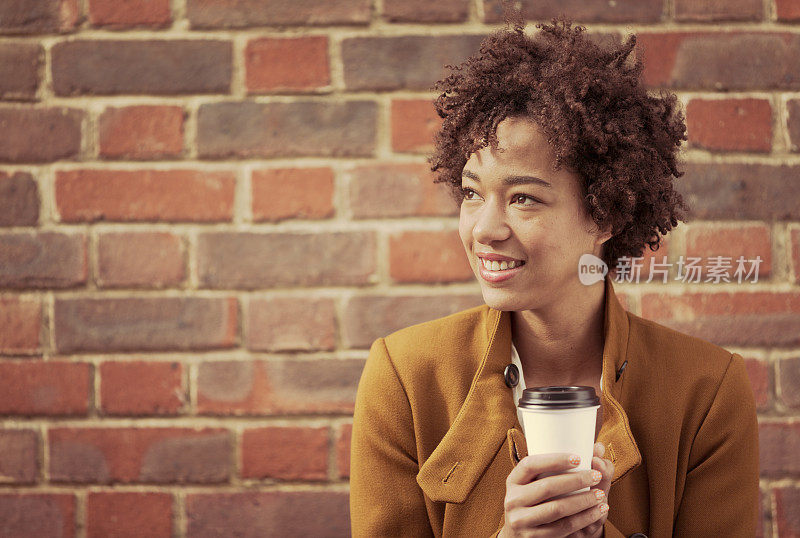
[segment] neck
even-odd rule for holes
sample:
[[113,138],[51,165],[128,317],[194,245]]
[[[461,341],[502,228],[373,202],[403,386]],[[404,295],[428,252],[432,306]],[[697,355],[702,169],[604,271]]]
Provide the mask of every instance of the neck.
[[527,310],[511,312],[512,340],[518,351],[524,374],[529,374],[543,385],[567,385],[578,384],[588,378],[599,377],[602,367],[604,309],[605,297],[605,284],[601,281],[583,289],[580,294],[562,298],[546,310]]

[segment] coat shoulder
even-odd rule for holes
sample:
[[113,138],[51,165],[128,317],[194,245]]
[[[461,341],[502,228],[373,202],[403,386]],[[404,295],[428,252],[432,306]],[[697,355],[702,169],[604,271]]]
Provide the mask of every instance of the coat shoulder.
[[718,345],[703,339],[679,331],[651,320],[646,319],[628,312],[630,323],[630,333],[628,354],[640,358],[649,373],[661,372],[674,382],[695,385],[699,382],[705,381],[714,387],[718,385],[731,363],[732,353]]
[[474,350],[484,347],[490,308],[484,304],[439,318],[400,329],[384,337],[386,347],[401,377],[411,376],[418,377],[431,373],[431,368],[438,371],[449,370],[452,374],[456,374],[455,370],[472,370],[472,368],[462,368],[475,359]]

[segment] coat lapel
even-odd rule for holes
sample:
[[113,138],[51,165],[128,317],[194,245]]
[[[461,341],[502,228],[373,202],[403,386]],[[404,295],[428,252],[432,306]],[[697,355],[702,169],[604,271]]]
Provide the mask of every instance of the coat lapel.
[[516,412],[503,376],[504,367],[509,362],[511,350],[510,317],[503,312],[487,308],[480,334],[480,349],[464,351],[468,353],[482,353],[483,357],[471,385],[467,396],[453,423],[437,447],[421,467],[417,477],[417,482],[430,499],[436,502],[460,503],[464,501],[495,456],[505,440],[508,428],[514,424]]
[[[486,307],[477,348],[464,351],[483,355],[466,398],[455,420],[437,447],[420,467],[416,481],[431,500],[437,502],[463,503],[496,456],[503,443],[507,440],[512,464],[527,454],[526,444],[518,419],[512,390],[505,384],[503,373],[511,358],[511,334],[510,313]],[[608,448],[605,457],[615,462],[615,472],[612,484],[641,463],[641,455],[631,432],[627,416],[619,402],[625,374],[616,382],[616,373],[626,359],[629,325],[627,314],[616,297],[610,280],[606,278],[603,366],[603,390],[601,397],[604,419],[598,438]],[[629,368],[634,358],[628,356]]]

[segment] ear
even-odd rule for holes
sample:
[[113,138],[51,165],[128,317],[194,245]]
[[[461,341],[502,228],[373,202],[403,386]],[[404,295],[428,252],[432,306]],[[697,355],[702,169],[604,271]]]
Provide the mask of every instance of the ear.
[[608,225],[601,230],[597,224],[592,220],[591,233],[597,234],[597,237],[594,243],[599,246],[609,240],[613,235],[610,224]]

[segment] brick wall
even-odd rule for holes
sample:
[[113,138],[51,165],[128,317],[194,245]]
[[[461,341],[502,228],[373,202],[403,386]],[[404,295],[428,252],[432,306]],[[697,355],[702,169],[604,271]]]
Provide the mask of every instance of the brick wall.
[[[357,382],[371,341],[398,328],[481,303],[456,235],[456,209],[426,170],[425,156],[438,121],[432,110],[430,84],[444,73],[442,66],[465,58],[502,19],[496,2],[488,0],[238,0],[0,0],[0,522],[3,536],[215,536],[247,531],[256,535],[348,535],[349,428]],[[571,0],[559,4],[594,33],[618,38],[636,30],[647,60],[646,82],[676,91],[686,107],[690,141],[684,152],[686,175],[676,182],[695,210],[655,256],[760,256],[764,261],[756,284],[617,284],[631,311],[718,343],[745,356],[760,412],[762,461],[762,536],[800,535],[800,130],[800,4],[795,0],[618,0],[614,3]],[[552,2],[521,2],[531,22],[556,16]]]

